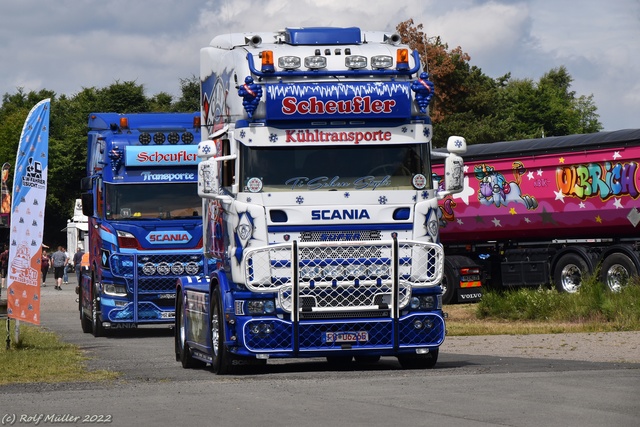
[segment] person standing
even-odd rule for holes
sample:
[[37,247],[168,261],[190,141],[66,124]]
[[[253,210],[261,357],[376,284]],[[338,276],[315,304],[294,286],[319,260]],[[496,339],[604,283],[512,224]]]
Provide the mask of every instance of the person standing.
[[45,248],[42,250],[41,261],[41,265],[42,283],[42,287],[46,287],[46,277],[50,267],[50,258]]
[[81,274],[81,269],[82,257],[84,254],[84,250],[83,252],[82,248],[78,247],[77,251],[74,255],[73,260],[73,266],[74,266],[77,279],[77,283],[79,286],[80,282]]
[[65,254],[64,248],[62,246],[58,246],[58,250],[51,255],[51,260],[53,265],[54,271],[54,277],[56,282],[55,289],[59,290],[63,289],[61,287],[66,266],[68,262],[68,258]]
[[2,251],[0,254],[0,258],[1,280],[1,285],[0,289],[6,287],[6,279],[8,271],[9,253],[8,247],[3,244]]
[[69,253],[68,253],[66,248],[62,248],[62,250],[64,253],[66,257],[66,261],[65,266],[63,273],[63,284],[68,284],[69,261],[70,259]]

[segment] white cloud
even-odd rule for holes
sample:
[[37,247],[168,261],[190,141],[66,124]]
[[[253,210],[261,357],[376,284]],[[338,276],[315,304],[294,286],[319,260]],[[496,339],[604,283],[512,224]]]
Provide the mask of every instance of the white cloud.
[[24,87],[25,91],[46,89],[71,96],[87,86],[105,87],[116,81],[134,80],[146,87],[148,96],[163,91],[178,95],[180,79],[198,74],[199,49],[207,44],[215,35],[228,32],[273,31],[289,26],[358,26],[364,29],[393,31],[397,24],[410,18],[417,24],[423,24],[428,35],[439,35],[451,48],[459,46],[471,56],[471,64],[480,67],[488,76],[497,77],[510,72],[514,78],[529,78],[536,80],[552,68],[566,66],[574,81],[573,88],[579,96],[593,94],[602,121],[608,130],[626,127],[638,127],[636,118],[640,116],[639,78],[640,72],[640,3],[636,0],[600,1],[517,0],[458,0],[454,2],[401,0],[208,0],[185,0],[181,2],[170,0],[112,0],[98,4],[92,1],[62,0],[47,2],[36,0],[0,0],[0,94],[13,93],[17,87]]

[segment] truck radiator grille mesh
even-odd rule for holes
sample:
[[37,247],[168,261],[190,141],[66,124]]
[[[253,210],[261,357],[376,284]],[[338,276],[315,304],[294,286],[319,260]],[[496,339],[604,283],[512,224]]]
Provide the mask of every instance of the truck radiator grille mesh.
[[254,292],[278,292],[280,306],[286,311],[291,312],[294,284],[297,284],[300,310],[304,313],[312,311],[344,311],[349,309],[366,310],[383,309],[392,303],[394,278],[397,278],[399,308],[407,306],[411,295],[411,287],[438,286],[442,277],[444,256],[440,245],[426,242],[408,241],[399,242],[396,250],[392,241],[367,241],[365,242],[300,243],[296,242],[246,250],[243,260],[243,270],[245,274],[247,288]]
[[360,241],[381,240],[381,232],[377,230],[362,230],[360,231],[309,231],[300,233],[300,242],[325,242],[328,240],[337,240]]

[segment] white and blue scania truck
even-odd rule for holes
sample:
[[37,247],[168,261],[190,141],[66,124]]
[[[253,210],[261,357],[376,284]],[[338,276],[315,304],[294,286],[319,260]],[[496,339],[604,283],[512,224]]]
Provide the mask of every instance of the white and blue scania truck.
[[416,52],[403,45],[396,34],[348,28],[288,28],[274,33],[228,34],[215,37],[200,53],[202,141],[199,145],[198,192],[203,199],[204,255],[217,267],[206,277],[180,277],[176,284],[175,355],[185,368],[209,365],[216,374],[228,374],[246,365],[264,365],[269,358],[326,357],[330,362],[375,361],[384,356],[397,357],[402,367],[427,368],[435,366],[445,333],[441,286],[444,258],[438,235],[438,198],[462,190],[464,138],[449,137],[443,184],[435,187],[430,165],[432,128],[427,108],[434,90]]

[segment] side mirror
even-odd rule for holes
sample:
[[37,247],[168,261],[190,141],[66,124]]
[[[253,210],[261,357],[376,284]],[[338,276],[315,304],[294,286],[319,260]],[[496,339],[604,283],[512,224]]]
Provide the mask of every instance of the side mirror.
[[460,192],[463,190],[464,180],[464,163],[463,158],[455,154],[450,154],[445,160],[445,169],[444,173],[445,187],[445,192],[451,194]]
[[93,204],[93,197],[92,193],[87,192],[81,194],[82,209],[83,215],[88,216],[86,217],[91,217],[94,215]]
[[215,196],[219,194],[218,164],[218,163],[214,158],[209,158],[204,160],[198,164],[198,195],[203,198],[215,198]]
[[90,177],[83,177],[80,182],[80,190],[84,192],[93,190],[92,189],[92,178]]

